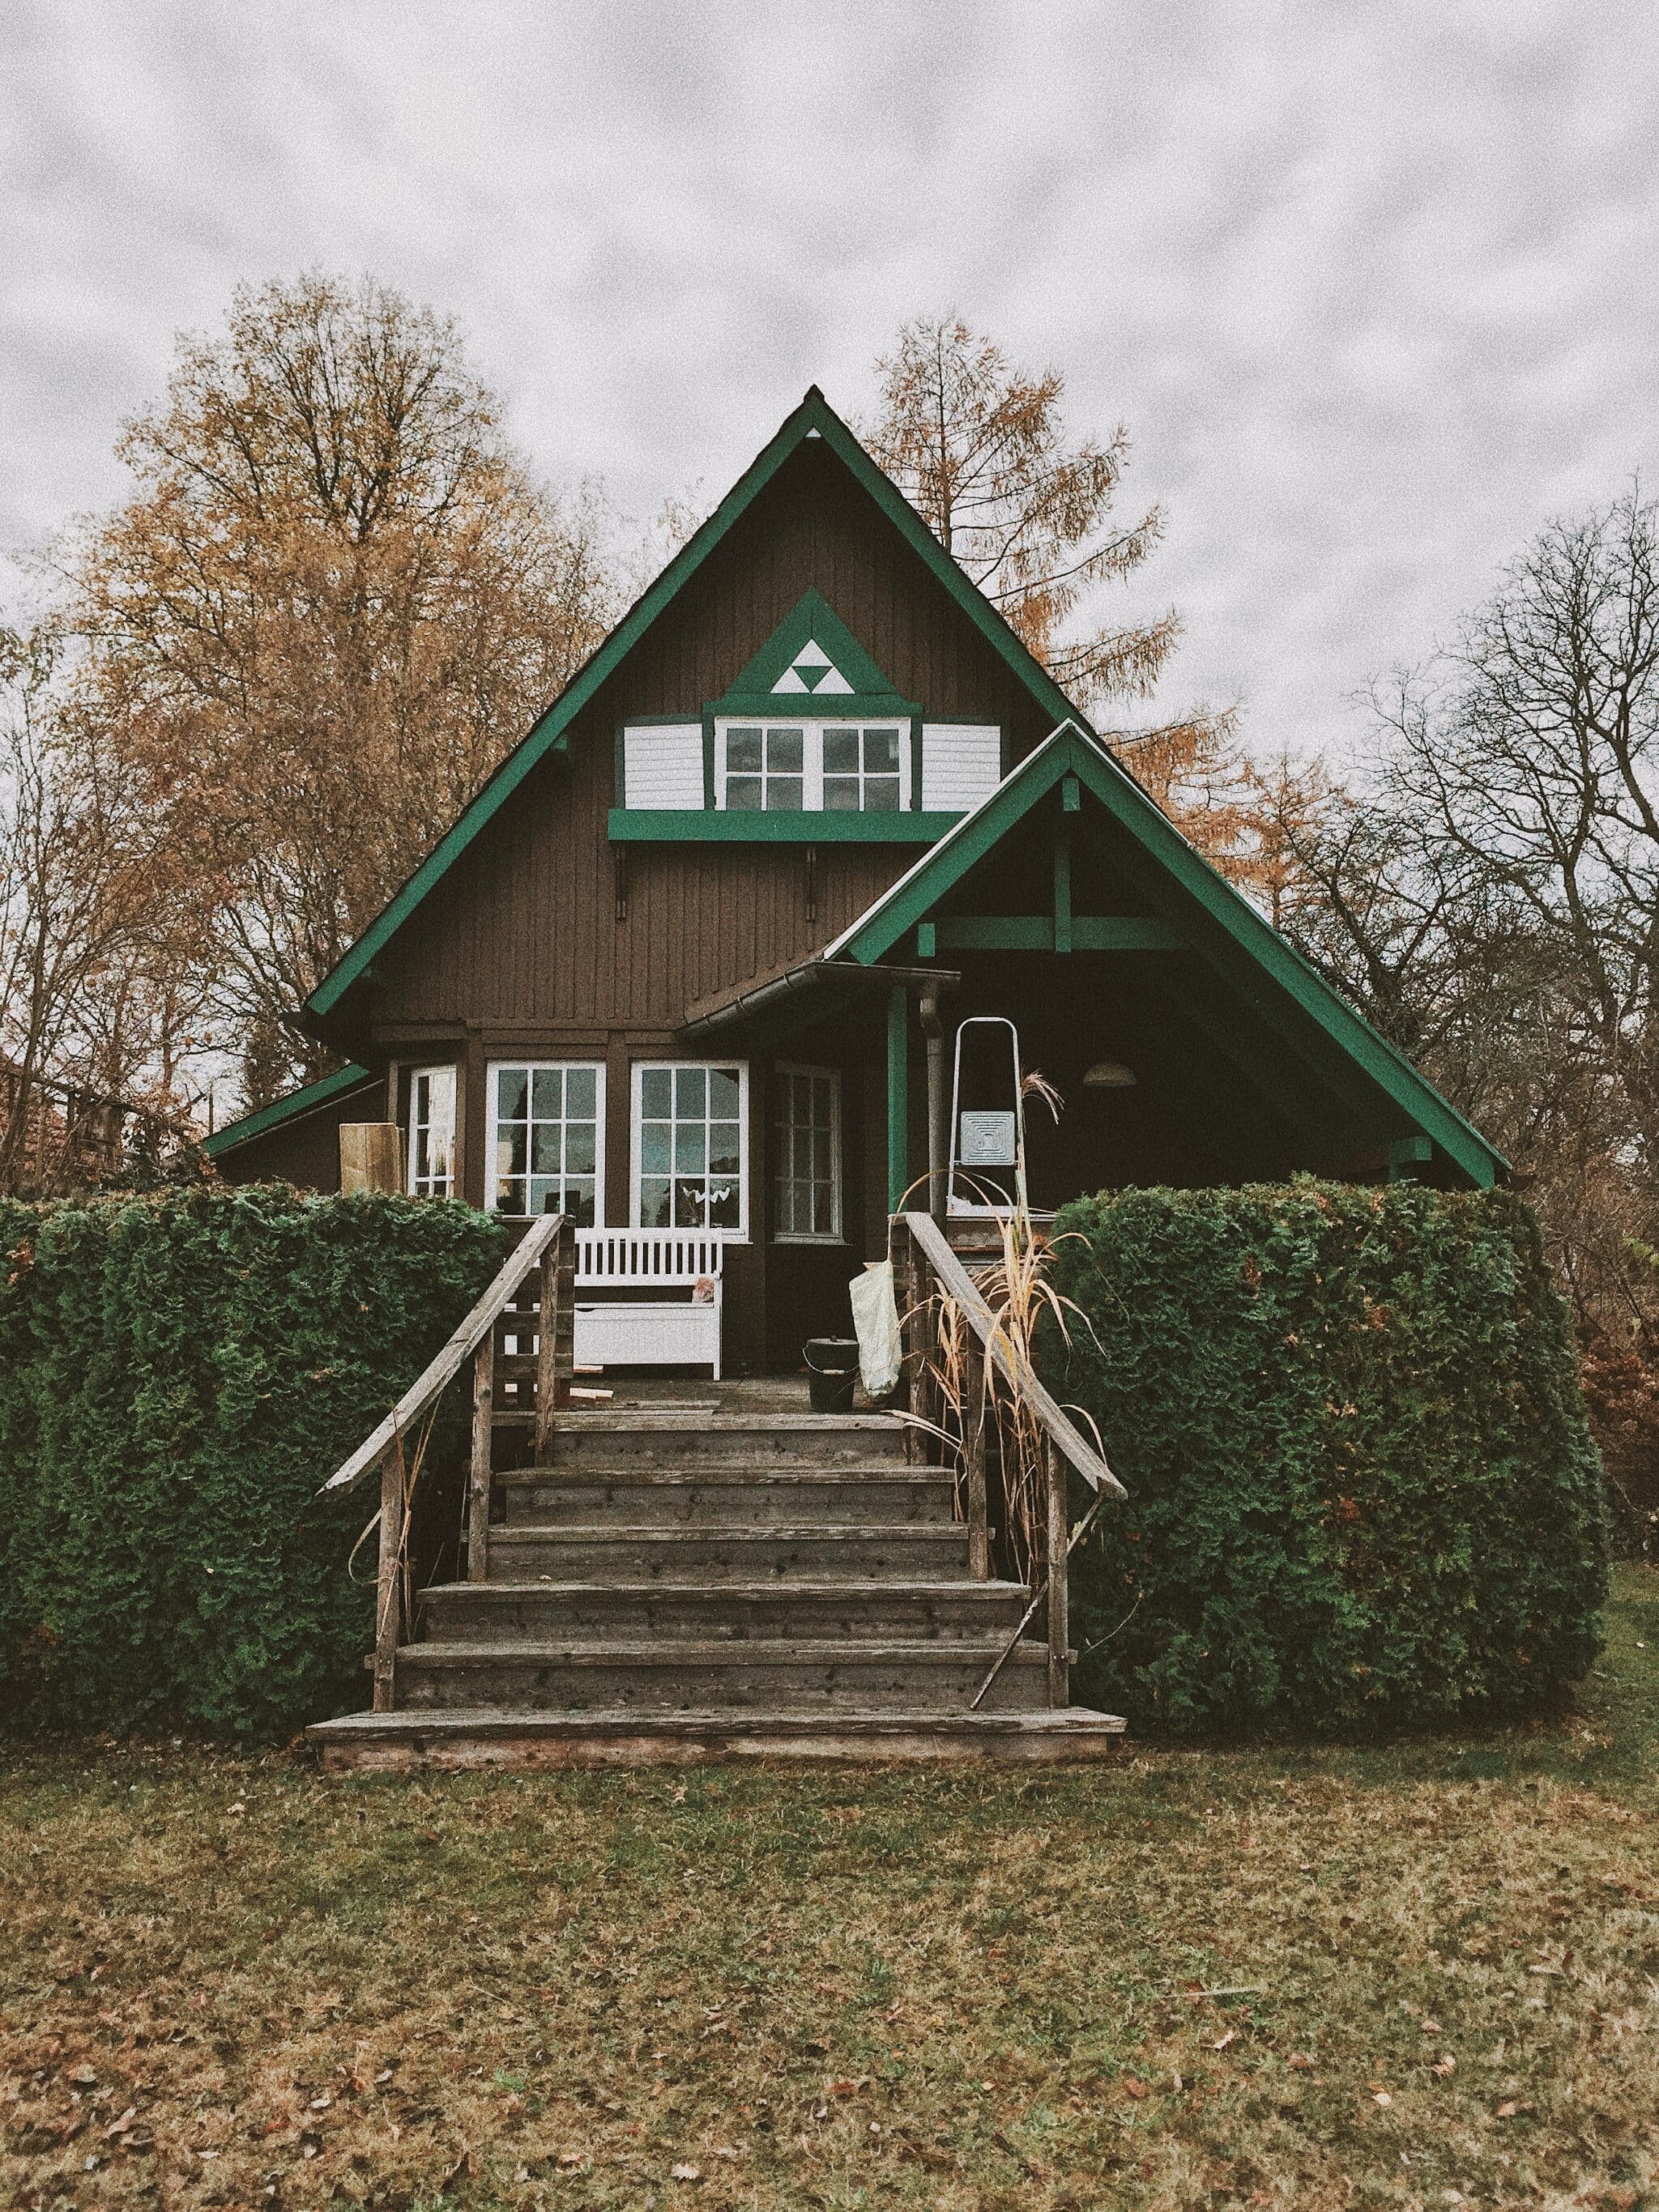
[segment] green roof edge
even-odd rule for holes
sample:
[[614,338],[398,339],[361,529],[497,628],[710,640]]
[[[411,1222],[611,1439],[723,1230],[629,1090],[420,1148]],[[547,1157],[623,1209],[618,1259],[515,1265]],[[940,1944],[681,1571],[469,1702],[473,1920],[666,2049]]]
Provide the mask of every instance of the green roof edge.
[[829,445],[1047,711],[1090,727],[1007,623],[961,569],[906,499],[813,385],[710,515],[680,549],[479,791],[443,837],[306,1001],[307,1012],[317,1018],[327,1015],[369,969],[374,959],[543,757],[562,746],[570,724],[659,616],[734,526],[791,453],[814,433]]
[[363,1083],[375,1079],[372,1071],[360,1063],[353,1062],[221,1128],[204,1140],[201,1150],[210,1158],[319,1107]]
[[1481,1188],[1489,1188],[1509,1164],[1400,1051],[1340,995],[1297,950],[1182,834],[1094,735],[1070,715],[981,803],[924,854],[825,951],[827,956],[847,955],[866,964],[880,958],[937,897],[969,870],[1066,773],[1079,773],[1102,803],[1255,962]]

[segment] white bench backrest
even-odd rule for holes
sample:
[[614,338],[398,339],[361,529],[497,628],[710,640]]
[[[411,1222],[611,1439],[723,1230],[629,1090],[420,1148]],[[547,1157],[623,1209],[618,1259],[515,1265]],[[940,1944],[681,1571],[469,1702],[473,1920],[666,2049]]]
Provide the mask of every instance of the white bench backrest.
[[576,1280],[578,1286],[613,1285],[691,1286],[705,1276],[719,1280],[722,1271],[724,1243],[720,1238],[685,1231],[608,1229],[592,1229],[576,1231]]

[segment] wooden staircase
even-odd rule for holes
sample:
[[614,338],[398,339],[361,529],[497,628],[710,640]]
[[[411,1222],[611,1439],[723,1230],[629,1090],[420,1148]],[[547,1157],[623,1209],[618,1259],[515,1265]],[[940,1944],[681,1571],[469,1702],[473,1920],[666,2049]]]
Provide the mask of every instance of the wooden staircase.
[[1122,1723],[1073,1708],[1048,1709],[1047,1644],[1022,1638],[976,1709],[975,1697],[1017,1632],[1029,1597],[1022,1584],[974,1577],[949,1471],[907,1463],[903,1425],[889,1416],[769,1411],[657,1411],[646,1407],[557,1416],[544,1463],[496,1474],[484,1576],[430,1587],[419,1596],[418,1634],[396,1651],[392,1710],[325,1723],[310,1732],[325,1765],[568,1765],[769,1754],[878,1758],[1078,1758],[1114,1747]]
[[[956,1471],[916,1460],[917,1432],[888,1414],[813,1415],[796,1385],[692,1384],[676,1407],[633,1391],[613,1410],[554,1408],[558,1362],[568,1360],[568,1238],[542,1223],[406,1398],[332,1480],[341,1488],[381,1467],[381,1567],[374,1710],[317,1724],[307,1735],[325,1769],[625,1764],[777,1755],[851,1759],[1079,1759],[1115,1751],[1123,1722],[1069,1705],[1048,1632],[1029,1633],[1035,1607],[1024,1584],[990,1577],[981,1502],[977,1531],[958,1516]],[[474,1363],[474,1445],[463,1578],[411,1590],[404,1542],[413,1496],[400,1439],[470,1358]],[[529,1425],[531,1464],[496,1465],[523,1455]],[[536,1376],[533,1410],[521,1385]]]

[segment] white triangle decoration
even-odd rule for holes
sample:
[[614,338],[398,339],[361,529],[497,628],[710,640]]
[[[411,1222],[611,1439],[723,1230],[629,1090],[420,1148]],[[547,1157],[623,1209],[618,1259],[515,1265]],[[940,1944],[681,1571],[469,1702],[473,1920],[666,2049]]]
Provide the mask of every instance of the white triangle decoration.
[[787,693],[805,693],[811,688],[794,667],[791,667],[775,684],[772,689],[774,694]]
[[830,656],[813,641],[810,641],[794,657],[794,665],[802,668],[808,666],[829,666]]
[[830,694],[850,695],[853,688],[837,669],[831,665],[823,678],[813,688],[817,694]]

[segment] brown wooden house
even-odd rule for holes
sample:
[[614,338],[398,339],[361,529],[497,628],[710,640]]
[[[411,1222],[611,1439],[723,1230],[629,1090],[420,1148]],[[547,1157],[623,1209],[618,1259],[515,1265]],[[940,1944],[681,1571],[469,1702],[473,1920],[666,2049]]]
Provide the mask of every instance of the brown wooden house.
[[1502,1165],[1490,1147],[1174,830],[814,389],[307,1005],[306,1023],[351,1061],[344,1070],[222,1130],[209,1146],[223,1174],[337,1188],[340,1122],[393,1120],[406,1132],[409,1188],[525,1216],[558,1204],[593,1224],[706,1230],[724,1244],[724,1361],[732,1373],[795,1367],[806,1335],[847,1328],[846,1281],[886,1245],[888,1214],[960,1133],[943,1126],[957,1024],[973,1013],[1012,1017],[1023,1059],[1061,1094],[1061,1118],[1030,1117],[1031,1200],[1038,1206],[1111,1184],[1235,1182],[1297,1171],[1490,1183]]
[[[341,1071],[219,1133],[208,1147],[226,1176],[337,1188],[342,1125],[392,1121],[402,1130],[410,1191],[575,1224],[575,1361],[694,1361],[738,1377],[795,1373],[807,1338],[848,1332],[848,1281],[887,1251],[896,1213],[917,1267],[938,1220],[1006,1194],[994,1137],[1018,1071],[1039,1070],[1064,1101],[1059,1121],[1029,1114],[1025,1163],[1033,1207],[1115,1184],[1224,1184],[1297,1172],[1490,1185],[1504,1165],[1487,1143],[1179,836],[814,389],[307,1004],[304,1021],[349,1061]],[[1116,1486],[1050,1402],[1046,1653],[1024,1643],[1036,1555],[998,1551],[983,1466],[919,1466],[916,1433],[876,1413],[824,1422],[755,1395],[721,1412],[634,1407],[570,1425],[541,1366],[532,1463],[491,1440],[503,1408],[501,1366],[477,1383],[473,1494],[464,1577],[418,1598],[424,1637],[403,1644],[393,1528],[403,1510],[383,1441],[370,1440],[341,1478],[383,1464],[382,1595],[374,1714],[327,1724],[325,1750],[346,1762],[513,1739],[554,1758],[639,1753],[643,1712],[655,1743],[769,1746],[969,1747],[1100,1744],[1121,1724],[1068,1711],[1064,1590],[1068,1462],[1103,1497]],[[544,1303],[540,1323],[480,1322],[479,1358],[533,1341],[569,1364]]]

